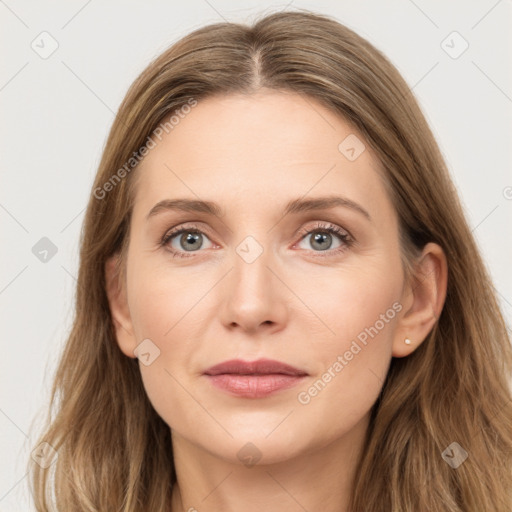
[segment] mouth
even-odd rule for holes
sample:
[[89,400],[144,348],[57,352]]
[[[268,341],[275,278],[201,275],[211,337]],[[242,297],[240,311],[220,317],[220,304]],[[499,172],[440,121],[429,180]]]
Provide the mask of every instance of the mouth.
[[261,359],[256,361],[248,362],[240,360],[230,360],[216,365],[206,370],[204,374],[214,386],[232,395],[247,398],[262,398],[296,385],[306,377],[308,373],[292,366],[278,361],[266,359]]
[[287,364],[275,360],[265,359],[261,359],[251,362],[237,359],[223,362],[209,368],[205,371],[205,375],[213,376],[223,374],[248,375],[274,375],[276,374],[292,376],[304,376],[308,373],[304,371]]

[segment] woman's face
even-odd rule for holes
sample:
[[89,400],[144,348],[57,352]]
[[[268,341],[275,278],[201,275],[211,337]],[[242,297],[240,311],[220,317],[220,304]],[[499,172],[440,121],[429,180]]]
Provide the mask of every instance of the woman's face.
[[[123,351],[133,358],[135,345],[145,388],[153,406],[175,435],[212,455],[239,463],[261,457],[260,463],[275,463],[361,434],[366,427],[370,409],[378,397],[396,345],[398,320],[406,309],[396,213],[383,187],[375,154],[352,127],[312,99],[293,94],[265,90],[256,95],[217,96],[201,101],[150,150],[138,170],[127,262],[126,293],[127,300],[126,341],[119,342]],[[278,361],[299,369],[303,376],[207,376],[208,368],[228,360],[254,361],[265,358]],[[202,202],[215,205],[212,213]]]

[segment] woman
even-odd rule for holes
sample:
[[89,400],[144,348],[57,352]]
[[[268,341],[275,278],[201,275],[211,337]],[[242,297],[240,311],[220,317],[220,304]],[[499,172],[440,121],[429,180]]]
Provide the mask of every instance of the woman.
[[39,442],[47,456],[44,464],[32,464],[32,482],[37,510],[47,510],[51,502],[64,511],[226,511],[230,510],[425,511],[510,511],[512,502],[512,466],[511,345],[492,287],[435,140],[409,88],[389,61],[368,42],[329,17],[306,12],[285,12],[266,16],[250,27],[229,23],[206,26],[183,38],[151,63],[130,88],[113,124],[91,194],[83,231],[75,321],[57,372],[52,397],[56,410]]

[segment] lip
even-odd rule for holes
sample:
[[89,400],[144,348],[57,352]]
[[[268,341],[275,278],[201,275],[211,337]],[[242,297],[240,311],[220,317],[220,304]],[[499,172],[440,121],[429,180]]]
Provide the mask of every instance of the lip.
[[296,385],[308,374],[304,371],[287,364],[278,361],[267,359],[261,359],[254,361],[245,361],[236,359],[223,362],[207,369],[204,374],[215,387],[236,396],[248,398],[261,398]]
[[276,360],[266,359],[261,359],[254,361],[245,361],[238,359],[233,359],[215,365],[207,369],[204,373],[211,376],[223,374],[254,375],[259,375],[280,374],[292,376],[302,376],[307,375],[307,372]]

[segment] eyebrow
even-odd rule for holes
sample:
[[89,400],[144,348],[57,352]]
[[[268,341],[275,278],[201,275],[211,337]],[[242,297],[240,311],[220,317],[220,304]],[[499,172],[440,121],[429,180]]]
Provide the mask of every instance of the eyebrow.
[[[367,210],[355,202],[347,198],[336,196],[329,196],[307,199],[300,198],[290,201],[286,206],[283,212],[283,216],[290,214],[341,207],[349,208],[363,215],[367,220],[372,221],[371,217]],[[223,209],[216,203],[209,201],[182,198],[178,199],[166,199],[159,202],[150,210],[147,216],[147,220],[156,215],[164,211],[181,211],[199,213],[203,213],[219,217],[224,215]]]

